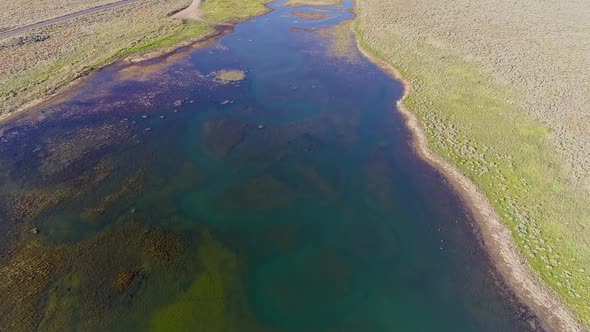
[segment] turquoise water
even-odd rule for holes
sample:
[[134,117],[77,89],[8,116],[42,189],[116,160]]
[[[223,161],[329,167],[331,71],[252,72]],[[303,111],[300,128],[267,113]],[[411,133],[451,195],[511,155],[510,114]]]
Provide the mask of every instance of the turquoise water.
[[[409,144],[409,134],[394,106],[402,91],[401,85],[358,54],[353,40],[344,38],[344,53],[327,31],[316,31],[352,18],[349,1],[345,6],[296,9],[326,13],[327,19],[309,20],[291,15],[294,9],[272,3],[273,12],[236,26],[235,31],[198,50],[187,49],[137,65],[117,64],[102,70],[65,96],[34,113],[24,115],[0,126],[2,266],[1,288],[7,295],[0,305],[0,330],[9,326],[47,330],[277,331],[521,331],[535,329],[533,315],[515,301],[493,269],[472,226],[472,218],[440,174],[416,157]],[[5,277],[16,261],[34,258],[35,287]],[[241,70],[246,74],[243,81],[221,82],[213,73],[222,70]],[[23,243],[34,243],[33,249],[24,249]]]

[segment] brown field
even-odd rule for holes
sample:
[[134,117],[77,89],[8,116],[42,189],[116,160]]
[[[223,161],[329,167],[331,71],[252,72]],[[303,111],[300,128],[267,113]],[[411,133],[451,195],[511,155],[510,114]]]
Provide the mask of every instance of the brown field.
[[358,0],[356,29],[361,47],[392,65],[410,84],[410,93],[403,103],[417,118],[426,135],[430,148],[454,165],[480,188],[511,232],[523,256],[544,282],[552,287],[586,325],[590,326],[590,193],[590,28],[590,2],[577,0],[567,1],[550,0],[540,3],[532,0],[518,1],[500,0],[474,1],[464,0],[418,0],[410,2],[399,0]]
[[49,1],[39,0],[21,0],[17,1],[4,1],[0,2],[0,31],[6,30],[31,24],[72,13],[106,4],[113,3],[119,0],[96,0],[92,1],[82,0],[53,0]]

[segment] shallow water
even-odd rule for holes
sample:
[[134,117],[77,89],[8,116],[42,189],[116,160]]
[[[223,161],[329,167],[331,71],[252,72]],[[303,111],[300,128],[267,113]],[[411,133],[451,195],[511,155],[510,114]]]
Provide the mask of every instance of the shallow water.
[[[530,312],[518,305],[498,279],[473,230],[471,218],[441,175],[416,158],[409,145],[409,134],[394,106],[402,91],[402,86],[359,55],[351,38],[323,29],[353,17],[348,1],[345,6],[293,9],[272,3],[273,12],[237,26],[234,32],[197,51],[188,49],[137,65],[117,64],[102,70],[74,90],[35,113],[26,114],[0,126],[1,267],[0,290],[5,295],[0,304],[0,329],[80,330],[305,331],[521,331],[533,328]],[[227,68],[245,71],[245,80],[229,82],[219,81],[213,73]],[[324,20],[309,20],[291,15],[293,11],[320,11],[329,15]]]

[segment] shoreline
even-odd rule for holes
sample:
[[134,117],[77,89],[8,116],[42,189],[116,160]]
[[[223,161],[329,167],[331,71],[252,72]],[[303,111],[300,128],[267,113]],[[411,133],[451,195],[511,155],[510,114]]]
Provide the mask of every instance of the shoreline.
[[[114,58],[96,66],[87,72],[55,88],[51,94],[35,99],[24,104],[12,112],[4,114],[0,114],[0,124],[4,124],[9,121],[13,120],[23,114],[38,111],[40,107],[57,99],[62,95],[72,91],[79,85],[83,83],[104,68],[126,62],[126,65],[137,65],[147,61],[166,57],[189,49],[193,50],[203,47],[208,43],[227,34],[232,32],[236,24],[242,23],[256,17],[261,16],[274,10],[266,2],[264,5],[267,9],[265,12],[251,16],[244,20],[232,22],[217,22],[202,18],[201,15],[197,18],[177,18],[185,21],[190,20],[207,24],[213,26],[214,32],[201,36],[184,40],[172,46],[150,50],[146,51]],[[193,0],[189,6],[169,15],[172,17],[187,10],[194,10],[195,3],[201,4],[201,0]]]
[[0,114],[0,124],[4,124],[9,121],[13,120],[17,117],[27,113],[35,112],[44,105],[52,102],[67,94],[105,68],[119,64],[128,65],[139,65],[144,62],[166,57],[190,49],[197,49],[205,46],[215,38],[219,38],[228,33],[233,29],[233,24],[231,27],[225,26],[216,27],[214,33],[192,39],[188,39],[173,46],[135,54],[113,59],[91,70],[84,75],[79,76],[57,88],[50,94],[31,101],[23,105],[13,112],[5,114]]
[[507,286],[515,295],[518,300],[529,308],[541,324],[543,328],[549,331],[565,331],[580,332],[585,330],[579,321],[567,306],[563,302],[557,293],[544,284],[535,271],[529,266],[513,238],[510,230],[494,209],[483,192],[465,175],[449,162],[437,154],[430,148],[426,135],[415,114],[405,107],[403,102],[412,90],[410,85],[392,65],[362,47],[358,34],[355,30],[357,49],[365,57],[395,79],[401,82],[403,89],[403,95],[396,103],[396,108],[400,112],[411,135],[411,144],[418,157],[426,162],[442,174],[448,181],[452,189],[458,194],[475,221],[475,225],[483,240],[484,249],[490,257],[494,266],[499,272]]

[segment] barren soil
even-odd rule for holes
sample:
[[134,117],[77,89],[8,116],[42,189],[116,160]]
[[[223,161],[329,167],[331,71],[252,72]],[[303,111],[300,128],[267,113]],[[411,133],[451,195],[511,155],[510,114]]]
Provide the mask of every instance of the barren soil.
[[180,11],[173,15],[173,17],[181,19],[190,20],[200,20],[202,16],[202,11],[200,10],[201,0],[193,0],[193,2],[186,8]]

